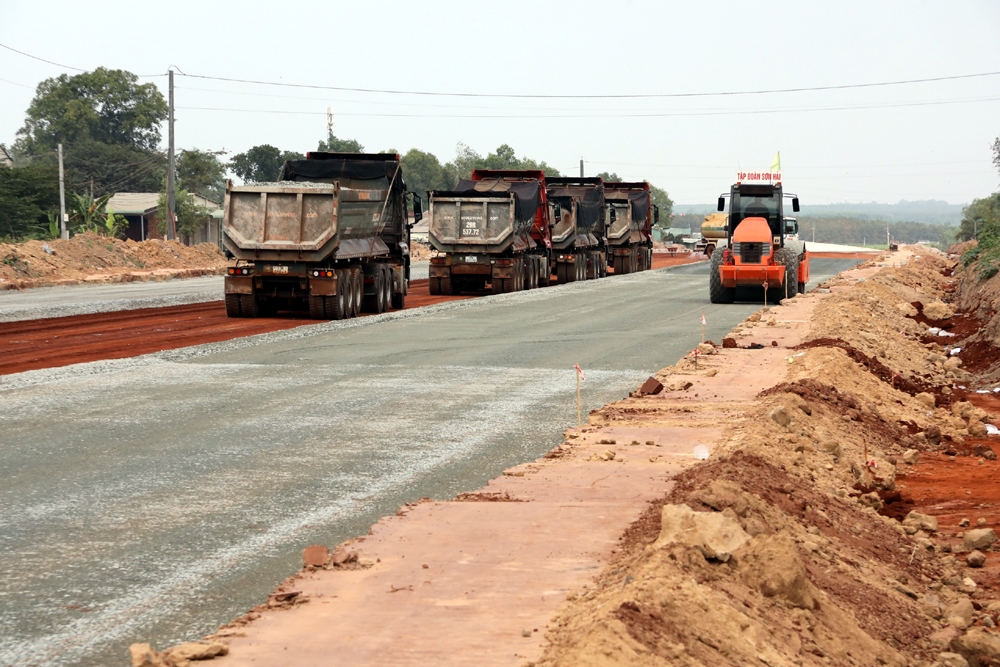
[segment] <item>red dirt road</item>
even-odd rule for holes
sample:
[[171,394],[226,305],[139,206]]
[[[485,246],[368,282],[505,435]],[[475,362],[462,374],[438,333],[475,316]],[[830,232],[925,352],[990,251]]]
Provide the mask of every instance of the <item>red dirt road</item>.
[[[282,330],[315,323],[306,313],[283,313],[274,318],[237,319],[227,318],[222,300],[206,303],[4,323],[0,327],[0,375],[106,359],[117,359]],[[475,298],[474,295],[450,296],[433,296],[429,295],[428,280],[412,281],[405,308],[410,309],[455,300]],[[658,253],[653,256],[653,269],[699,261],[683,256],[673,258]]]
[[[178,306],[133,310],[6,323],[0,326],[0,375],[106,359],[126,358],[171,349],[288,329],[317,322],[308,318],[308,313],[284,313],[275,318],[237,319],[227,317],[222,301]],[[434,297],[429,296],[427,280],[412,281],[406,307],[410,309],[448,301],[473,298],[469,296]]]

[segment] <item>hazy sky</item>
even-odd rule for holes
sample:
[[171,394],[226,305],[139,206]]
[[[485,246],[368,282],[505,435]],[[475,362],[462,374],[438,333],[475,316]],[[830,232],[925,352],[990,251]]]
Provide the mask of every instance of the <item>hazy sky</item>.
[[[836,86],[1000,72],[1000,3],[994,2],[540,2],[308,2],[117,2],[94,0],[86,3],[0,0],[0,43],[62,65],[88,70],[104,65],[144,75],[167,72],[168,66],[195,75],[331,87],[489,95],[672,95]],[[678,203],[709,203],[731,183],[735,169],[766,169],[780,149],[786,188],[808,203],[941,199],[960,204],[995,191],[1000,181],[989,147],[1000,133],[1000,75],[936,82],[808,92],[686,97],[555,99],[370,93],[225,82],[176,76],[177,148],[223,149],[233,154],[262,143],[305,152],[326,136],[326,107],[335,108],[335,135],[360,140],[368,150],[421,148],[449,161],[460,141],[485,154],[503,143],[574,175],[584,157],[588,176],[606,170],[664,187]],[[39,81],[71,70],[0,49],[0,142],[11,143]],[[167,92],[166,75],[144,78]]]

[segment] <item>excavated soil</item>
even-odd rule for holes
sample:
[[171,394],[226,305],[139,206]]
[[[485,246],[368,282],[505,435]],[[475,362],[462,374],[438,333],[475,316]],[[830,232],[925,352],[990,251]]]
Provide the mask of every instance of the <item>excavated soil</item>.
[[93,233],[84,233],[67,240],[29,241],[17,244],[0,244],[0,290],[96,282],[129,282],[139,280],[161,280],[168,277],[189,277],[223,273],[227,260],[215,245],[206,243],[190,246],[174,241],[149,240],[141,242],[104,237]]
[[[670,491],[652,503],[621,537],[619,553],[588,591],[574,597],[547,633],[549,644],[539,665],[913,665],[1000,665],[1000,557],[989,547],[984,568],[968,566],[962,532],[979,527],[1000,529],[999,436],[980,435],[984,424],[1000,419],[1000,396],[975,392],[994,385],[947,358],[956,356],[964,362],[978,321],[991,322],[991,311],[967,317],[955,300],[955,260],[922,248],[909,248],[912,259],[902,266],[890,255],[865,263],[866,271],[833,279],[825,286],[833,292],[815,305],[806,342],[789,350],[784,377],[726,420],[727,429],[710,460],[678,474]],[[723,558],[691,536],[680,542],[661,539],[661,512],[683,506],[699,514],[727,517],[748,540]],[[629,399],[601,409],[601,416],[637,427],[665,418]],[[734,339],[766,336],[757,327],[783,327],[781,308],[757,313],[731,332]],[[954,337],[936,338],[929,328],[943,326],[923,313],[930,304],[944,300],[960,311],[944,321]],[[688,358],[656,374],[666,385],[677,376],[697,374]],[[972,368],[996,368],[1000,356],[985,346]],[[938,520],[909,518],[912,510]],[[667,391],[687,391],[675,381]]]
[[[223,341],[246,336],[282,330],[315,323],[305,312],[288,312],[272,318],[228,318],[222,301],[177,306],[134,310],[6,323],[0,331],[0,375],[106,359],[118,359],[194,345]],[[406,302],[406,309],[471,298],[475,296],[430,296],[427,279],[413,281]]]

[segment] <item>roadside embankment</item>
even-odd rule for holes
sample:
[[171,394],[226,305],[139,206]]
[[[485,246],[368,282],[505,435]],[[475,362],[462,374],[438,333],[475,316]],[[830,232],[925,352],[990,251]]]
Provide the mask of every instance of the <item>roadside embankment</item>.
[[408,665],[769,665],[1000,665],[1000,582],[996,546],[996,454],[989,424],[1000,417],[1000,403],[962,362],[971,319],[949,301],[966,289],[967,274],[952,275],[957,261],[915,245],[874,259],[810,292],[753,314],[717,345],[706,342],[628,397],[595,411],[544,458],[512,468],[480,490],[443,503],[423,498],[373,526],[369,534],[332,549],[309,547],[305,567],[262,604],[193,646],[156,653],[146,644],[132,647],[134,666],[182,665],[186,651],[220,654],[215,664]]
[[15,244],[0,243],[0,290],[86,283],[115,282],[126,282],[172,278],[184,278],[224,273],[227,260],[215,245],[204,243],[189,247],[175,241],[148,240],[141,242],[104,237],[93,233],[84,233],[67,240],[31,241]]

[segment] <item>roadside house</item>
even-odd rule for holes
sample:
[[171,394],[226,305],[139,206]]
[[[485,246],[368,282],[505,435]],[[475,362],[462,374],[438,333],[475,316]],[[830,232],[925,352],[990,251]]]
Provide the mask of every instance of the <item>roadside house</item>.
[[[159,193],[116,193],[108,203],[107,207],[127,219],[129,223],[126,233],[126,238],[138,241],[153,239],[161,239],[165,237],[159,214]],[[189,245],[206,242],[220,245],[221,241],[220,233],[223,210],[219,203],[199,195],[192,194],[196,204],[209,210],[204,221],[191,235],[180,239],[184,244]]]

